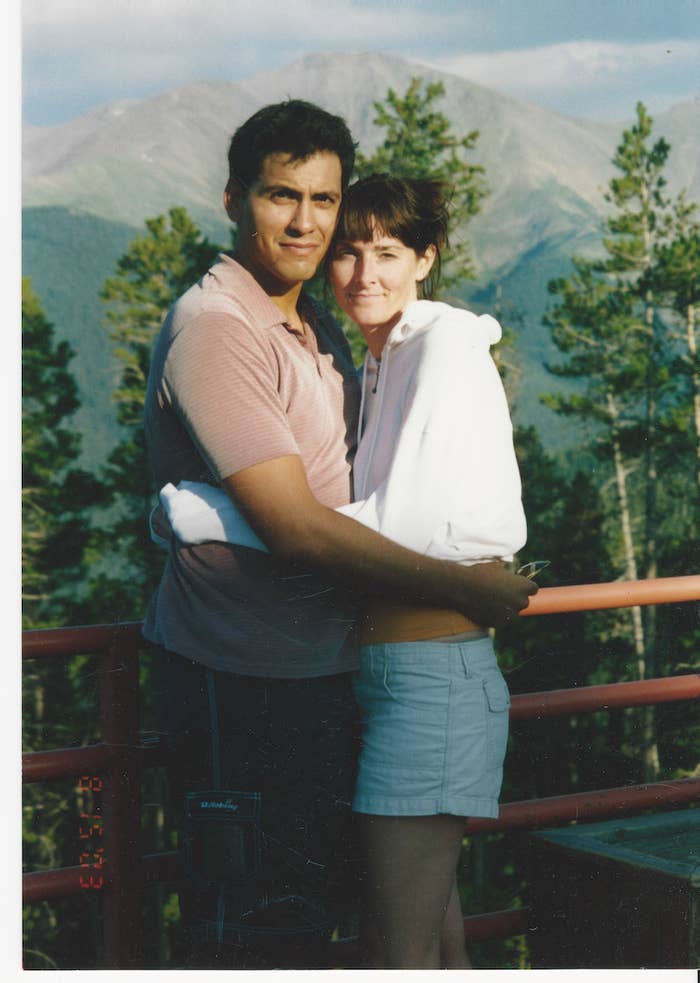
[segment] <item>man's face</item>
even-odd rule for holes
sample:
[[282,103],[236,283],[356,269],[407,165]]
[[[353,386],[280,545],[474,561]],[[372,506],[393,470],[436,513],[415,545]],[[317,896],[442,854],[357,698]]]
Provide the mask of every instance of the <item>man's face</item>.
[[289,154],[272,154],[265,158],[260,175],[246,193],[230,185],[225,193],[224,202],[230,218],[238,223],[238,258],[271,296],[284,293],[313,276],[327,251],[334,231],[341,199],[341,166],[338,155],[324,150],[304,160],[290,160]]

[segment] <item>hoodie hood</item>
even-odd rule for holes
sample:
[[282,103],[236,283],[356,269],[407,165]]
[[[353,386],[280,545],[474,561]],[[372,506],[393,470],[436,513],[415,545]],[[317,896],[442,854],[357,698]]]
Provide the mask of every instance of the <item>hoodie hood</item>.
[[456,324],[463,324],[465,330],[470,330],[472,343],[483,344],[488,348],[498,342],[502,336],[502,330],[498,321],[490,315],[477,315],[468,310],[453,307],[445,303],[425,300],[417,300],[408,305],[399,321],[390,332],[384,350],[383,355],[389,350],[425,332],[439,319],[448,319]]

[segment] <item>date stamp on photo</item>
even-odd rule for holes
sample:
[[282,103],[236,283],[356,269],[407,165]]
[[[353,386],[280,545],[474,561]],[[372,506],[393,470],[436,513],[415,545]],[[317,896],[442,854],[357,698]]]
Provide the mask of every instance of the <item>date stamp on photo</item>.
[[101,777],[96,775],[82,775],[79,780],[77,791],[85,794],[81,797],[84,802],[89,803],[89,811],[81,811],[79,818],[79,837],[81,849],[79,863],[81,868],[80,879],[80,887],[84,889],[101,889],[104,885],[103,863],[104,863],[102,798],[103,782]]

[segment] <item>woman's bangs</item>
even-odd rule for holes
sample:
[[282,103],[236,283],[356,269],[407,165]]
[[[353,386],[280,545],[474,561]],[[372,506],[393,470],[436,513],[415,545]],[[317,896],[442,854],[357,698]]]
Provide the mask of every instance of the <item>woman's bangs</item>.
[[335,238],[352,241],[370,242],[374,237],[376,228],[384,230],[384,222],[373,212],[363,207],[362,203],[348,202],[343,210]]

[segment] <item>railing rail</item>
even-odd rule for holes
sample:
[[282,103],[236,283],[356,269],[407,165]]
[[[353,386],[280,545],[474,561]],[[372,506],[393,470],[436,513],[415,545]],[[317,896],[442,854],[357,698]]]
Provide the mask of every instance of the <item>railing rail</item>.
[[[514,695],[511,700],[510,721],[516,721],[641,706],[700,698],[700,674],[688,674],[683,676],[648,679],[640,681],[591,686]],[[101,743],[75,748],[67,748],[23,754],[23,783],[29,783],[67,777],[89,770],[100,770],[108,767],[122,754],[122,748]],[[146,766],[162,754],[158,741],[145,746],[136,745]]]
[[[28,631],[23,634],[23,659],[41,659],[84,654],[102,655],[100,706],[102,742],[89,746],[23,754],[23,781],[34,782],[98,771],[105,774],[104,814],[105,863],[102,869],[104,877],[104,947],[106,968],[131,968],[137,928],[139,879],[155,880],[178,873],[177,857],[173,853],[141,857],[138,849],[140,818],[140,769],[156,758],[159,749],[139,746],[137,713],[138,651],[144,645],[139,621],[112,625],[97,625]],[[466,825],[466,832],[524,829],[545,825],[628,814],[659,806],[674,807],[700,800],[700,779],[688,779],[502,804],[499,820],[473,820]],[[512,698],[511,720],[533,719],[700,698],[700,674],[517,695]],[[700,600],[700,575],[652,580],[541,589],[521,615],[528,616]],[[26,873],[22,878],[25,902],[81,892],[82,867]],[[472,939],[504,937],[527,929],[528,909],[520,909],[465,918],[465,935]]]
[[466,825],[467,833],[530,829],[574,821],[588,821],[601,818],[634,814],[650,808],[667,807],[677,807],[700,799],[700,778],[692,778],[599,790],[501,804],[499,818],[494,820],[482,819],[468,821]]
[[680,700],[688,700],[700,697],[700,673],[679,676],[649,679],[637,681],[520,694],[512,697],[511,704],[510,721],[557,716],[647,705],[653,705]]
[[142,633],[142,622],[124,622],[124,623],[66,627],[62,628],[36,629],[24,631],[22,639],[22,659],[33,659],[61,657],[83,654],[95,655],[106,651],[115,645],[132,650],[144,645]]
[[[653,580],[623,581],[596,584],[543,588],[529,601],[529,605],[520,615],[524,617],[666,603],[679,603],[700,600],[700,574],[680,577],[658,578]],[[28,630],[23,633],[23,658],[35,658],[98,653],[117,643],[136,645],[142,644],[141,622],[123,622],[125,623]]]
[[596,584],[543,588],[531,598],[528,607],[521,612],[521,616],[545,615],[669,603],[676,603],[700,600],[700,574],[680,577],[658,578],[652,580],[620,581]]

